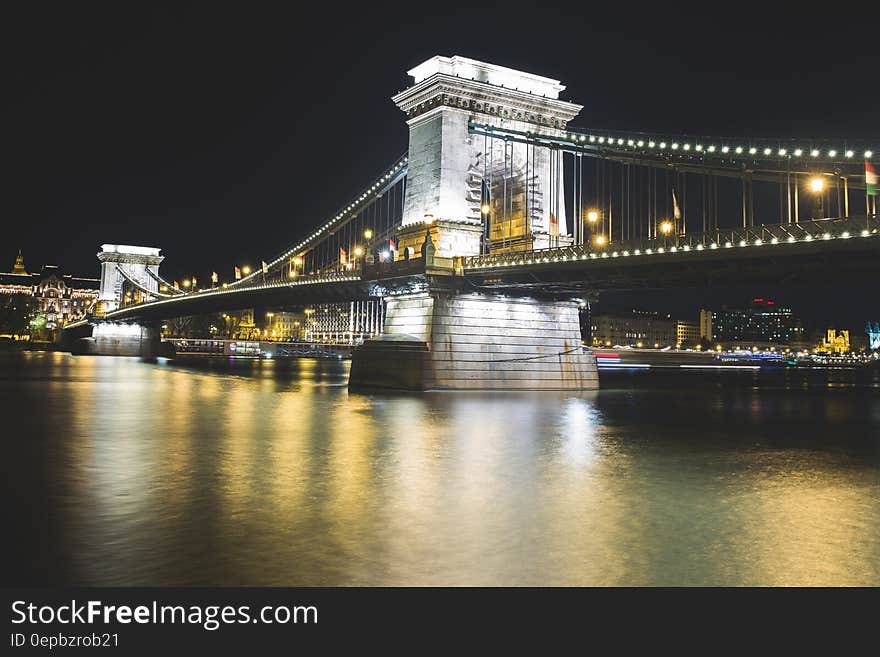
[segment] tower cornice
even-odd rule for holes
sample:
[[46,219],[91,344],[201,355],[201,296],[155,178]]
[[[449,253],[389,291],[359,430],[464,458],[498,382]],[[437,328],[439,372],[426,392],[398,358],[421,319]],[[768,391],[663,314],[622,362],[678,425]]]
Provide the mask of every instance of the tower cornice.
[[440,72],[436,73],[391,98],[410,120],[437,107],[452,107],[471,112],[478,121],[487,117],[499,120],[519,121],[552,128],[565,129],[568,122],[580,112],[583,106],[575,103],[538,95],[517,89],[464,78]]

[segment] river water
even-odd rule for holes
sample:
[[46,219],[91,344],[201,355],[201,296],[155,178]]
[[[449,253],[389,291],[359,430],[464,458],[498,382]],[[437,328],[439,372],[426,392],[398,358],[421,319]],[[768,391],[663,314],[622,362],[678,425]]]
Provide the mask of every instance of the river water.
[[346,389],[348,362],[314,360],[217,362],[198,366],[52,353],[0,354],[0,410],[3,414],[3,472],[7,584],[44,585],[879,585],[880,577],[880,375],[872,371],[627,373],[603,374],[601,391],[586,393],[504,393],[352,394]]

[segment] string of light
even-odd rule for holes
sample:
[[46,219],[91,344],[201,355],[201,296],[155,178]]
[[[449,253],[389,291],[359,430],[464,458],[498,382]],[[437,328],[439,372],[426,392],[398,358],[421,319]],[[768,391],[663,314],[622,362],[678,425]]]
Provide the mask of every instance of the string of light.
[[136,309],[140,309],[146,306],[153,307],[168,303],[178,304],[195,298],[199,299],[221,295],[249,293],[258,290],[297,287],[301,286],[334,283],[348,283],[362,281],[361,277],[357,275],[343,275],[339,276],[323,276],[307,279],[303,278],[295,281],[289,281],[250,286],[243,288],[231,289],[231,285],[224,289],[195,292],[184,296],[176,296],[171,298],[145,302],[106,313],[106,318],[111,319],[130,313]]
[[805,145],[809,140],[775,140],[765,139],[745,140],[710,138],[690,139],[641,133],[608,134],[595,131],[527,131],[522,133],[486,124],[479,124],[480,129],[502,136],[520,134],[528,138],[540,138],[557,142],[563,140],[575,145],[588,144],[620,152],[641,151],[645,153],[663,154],[671,156],[684,153],[704,157],[727,158],[748,155],[753,159],[793,160],[798,159],[808,162],[817,160],[841,162],[854,161],[860,158],[871,160],[876,152],[876,148],[835,147],[826,145],[821,148]]

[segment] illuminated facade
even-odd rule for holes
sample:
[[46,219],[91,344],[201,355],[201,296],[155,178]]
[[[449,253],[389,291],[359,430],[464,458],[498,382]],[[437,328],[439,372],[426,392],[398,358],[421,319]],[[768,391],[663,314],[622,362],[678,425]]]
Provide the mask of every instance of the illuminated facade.
[[880,350],[880,322],[873,322],[873,324],[869,321],[866,326],[866,332],[868,339],[868,349],[872,351]]
[[700,319],[700,333],[702,337],[716,343],[746,343],[797,344],[804,340],[804,330],[799,319],[794,315],[791,309],[780,305],[771,299],[755,298],[748,309],[741,310],[724,307],[719,311],[701,310]]
[[631,315],[598,315],[593,318],[591,325],[592,346],[611,346],[660,347],[675,346],[677,342],[677,322],[669,315],[633,310]]
[[32,297],[35,303],[34,312],[45,320],[45,329],[55,329],[82,318],[98,298],[100,283],[99,279],[75,277],[61,272],[58,266],[44,264],[39,273],[27,273],[22,256],[19,252],[11,272],[0,273],[0,296],[7,297],[18,295]]
[[266,327],[264,330],[264,336],[274,340],[298,340],[302,338],[304,329],[305,313],[301,312],[293,312],[283,311],[281,312],[267,312],[266,317]]
[[676,348],[694,347],[700,344],[701,340],[700,329],[700,325],[698,321],[682,320],[676,320]]
[[351,344],[381,333],[384,321],[384,304],[374,301],[354,301],[356,302],[316,304],[295,310],[270,310],[260,317],[255,317],[253,308],[223,315],[227,325],[227,332],[238,339],[295,340]]
[[834,329],[828,329],[824,338],[816,347],[816,352],[821,352],[840,355],[849,353],[851,349],[850,345],[849,330],[844,330],[838,331]]
[[304,319],[303,338],[308,341],[350,343],[359,342],[366,338],[381,334],[384,326],[384,303],[380,301],[358,301],[347,303],[318,304],[308,307],[304,310]]

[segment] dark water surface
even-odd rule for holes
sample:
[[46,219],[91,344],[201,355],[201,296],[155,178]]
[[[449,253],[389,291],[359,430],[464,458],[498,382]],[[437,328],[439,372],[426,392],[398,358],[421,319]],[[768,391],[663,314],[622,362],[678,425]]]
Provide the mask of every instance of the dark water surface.
[[27,353],[0,355],[5,550],[4,584],[165,585],[443,585],[879,585],[880,577],[880,375],[864,371],[603,374],[603,390],[593,393],[363,395],[346,391],[348,363],[327,361],[251,362],[194,367],[117,358]]

